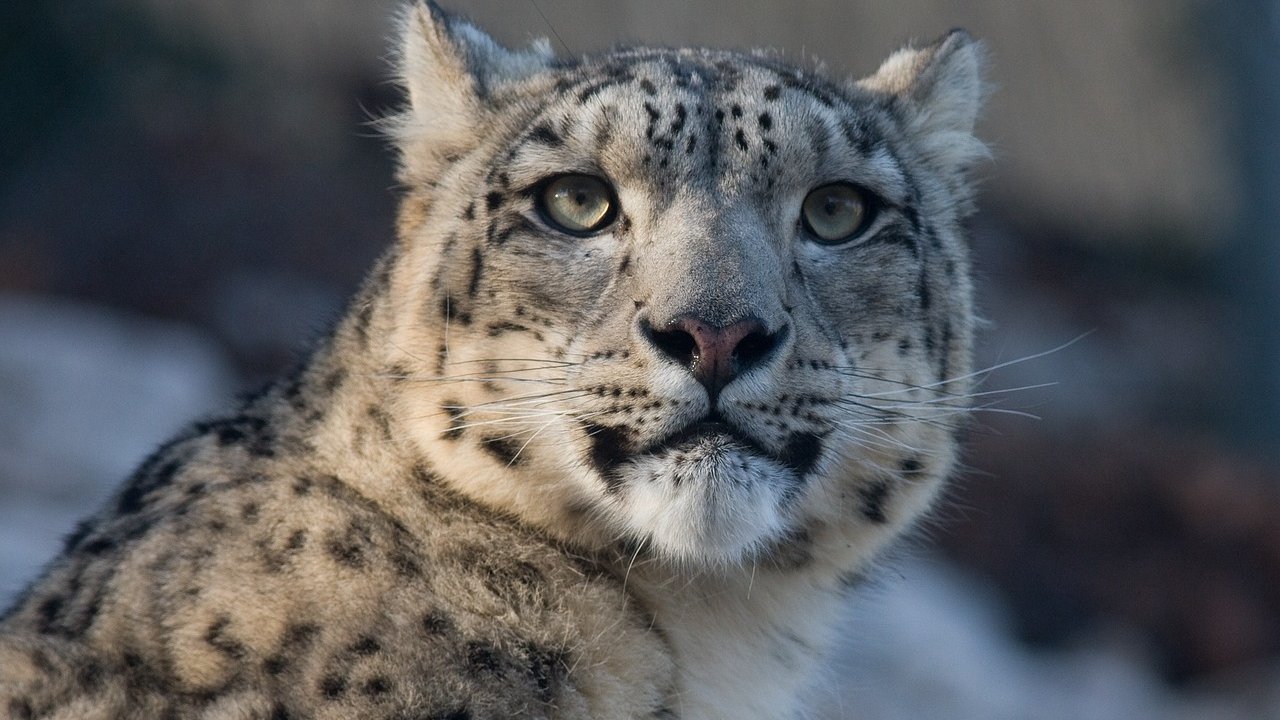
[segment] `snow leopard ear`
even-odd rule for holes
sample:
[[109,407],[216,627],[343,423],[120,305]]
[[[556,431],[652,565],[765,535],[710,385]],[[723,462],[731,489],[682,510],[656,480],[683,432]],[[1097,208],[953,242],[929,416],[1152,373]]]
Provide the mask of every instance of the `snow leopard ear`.
[[407,181],[432,177],[451,158],[472,144],[486,117],[492,92],[505,83],[525,78],[547,67],[552,59],[550,45],[545,40],[536,42],[527,50],[509,51],[474,25],[449,15],[433,2],[413,2],[406,10],[401,23],[402,42],[398,66],[399,75],[408,96],[408,109],[393,123],[392,132],[402,154],[403,179]]
[[859,87],[888,97],[891,110],[901,118],[905,129],[923,152],[927,163],[947,174],[960,173],[988,154],[986,148],[972,133],[986,92],[983,77],[984,55],[982,45],[962,30],[953,30],[941,39],[923,48],[904,48],[891,55],[872,76],[859,81]]

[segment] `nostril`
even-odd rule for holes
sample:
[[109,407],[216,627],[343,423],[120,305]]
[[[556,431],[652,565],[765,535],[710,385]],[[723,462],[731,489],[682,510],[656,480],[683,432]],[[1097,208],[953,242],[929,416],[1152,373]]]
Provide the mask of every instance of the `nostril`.
[[762,328],[751,332],[741,339],[733,350],[733,359],[736,372],[741,373],[757,365],[769,357],[781,342],[784,337],[785,330],[773,333],[765,333]]
[[641,327],[644,334],[648,341],[663,354],[685,367],[692,366],[697,359],[699,354],[697,341],[693,335],[679,328],[664,330],[658,330],[653,327],[645,320]]

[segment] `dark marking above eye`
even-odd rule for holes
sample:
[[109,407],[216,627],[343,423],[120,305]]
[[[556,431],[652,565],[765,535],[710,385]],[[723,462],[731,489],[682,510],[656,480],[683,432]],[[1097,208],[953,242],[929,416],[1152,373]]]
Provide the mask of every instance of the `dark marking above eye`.
[[556,147],[563,145],[563,139],[548,125],[544,123],[538,125],[530,132],[529,139],[547,146]]

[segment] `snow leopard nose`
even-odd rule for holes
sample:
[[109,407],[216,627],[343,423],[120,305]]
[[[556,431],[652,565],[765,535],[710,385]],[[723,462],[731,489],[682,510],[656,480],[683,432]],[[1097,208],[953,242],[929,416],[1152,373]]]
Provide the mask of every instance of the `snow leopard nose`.
[[686,314],[676,317],[661,329],[653,328],[647,320],[642,321],[642,329],[646,338],[662,355],[687,368],[710,393],[713,402],[721,389],[740,374],[758,365],[771,355],[785,335],[785,329],[770,334],[760,319],[751,316],[719,327],[694,315]]

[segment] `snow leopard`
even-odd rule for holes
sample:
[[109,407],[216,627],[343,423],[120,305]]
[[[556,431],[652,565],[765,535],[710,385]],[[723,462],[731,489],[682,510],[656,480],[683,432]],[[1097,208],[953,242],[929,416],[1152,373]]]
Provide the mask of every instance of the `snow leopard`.
[[418,0],[402,11],[397,70],[405,105],[382,124],[398,153],[402,198],[394,240],[332,331],[295,371],[243,401],[235,412],[196,423],[149,456],[107,503],[66,538],[64,550],[0,619],[0,709],[10,718],[437,718],[796,718],[824,669],[850,593],[884,547],[930,510],[954,465],[969,389],[974,320],[964,222],[973,205],[973,168],[986,152],[973,131],[983,93],[981,45],[962,31],[892,54],[874,74],[852,82],[760,52],[626,47],[581,57],[556,56],[545,41],[509,50],[471,23]]

